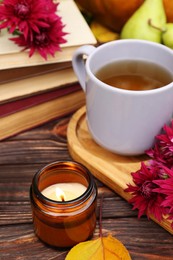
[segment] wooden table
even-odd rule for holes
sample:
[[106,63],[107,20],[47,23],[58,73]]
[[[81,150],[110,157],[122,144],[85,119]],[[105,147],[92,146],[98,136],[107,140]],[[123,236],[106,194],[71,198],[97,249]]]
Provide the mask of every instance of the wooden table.
[[[59,250],[48,246],[39,241],[33,231],[32,217],[31,212],[29,196],[29,190],[32,179],[37,170],[46,164],[56,160],[71,160],[67,146],[66,133],[66,129],[70,116],[59,119],[40,127],[36,128],[4,141],[0,142],[0,260],[17,259],[39,259],[43,260],[52,259],[63,260],[69,250]],[[103,195],[103,207],[102,212],[103,216],[102,223],[103,233],[105,236],[110,233],[121,241],[128,249],[132,258],[141,260],[145,259],[154,260],[158,259],[163,260],[173,259],[173,236],[153,221],[149,221],[144,217],[138,220],[136,211],[132,211],[129,204],[100,182],[96,180],[98,188],[98,200],[97,217],[99,214],[100,199]],[[95,229],[94,238],[99,237],[99,220]]]

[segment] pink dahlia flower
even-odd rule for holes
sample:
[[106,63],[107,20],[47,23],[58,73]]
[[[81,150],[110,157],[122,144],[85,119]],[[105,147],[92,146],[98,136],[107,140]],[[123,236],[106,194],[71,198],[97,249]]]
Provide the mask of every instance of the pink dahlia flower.
[[61,45],[67,41],[63,38],[66,34],[62,30],[64,26],[63,25],[61,21],[61,18],[53,19],[47,18],[46,21],[48,25],[49,23],[49,27],[45,28],[43,27],[39,27],[39,32],[35,32],[35,30],[32,34],[32,40],[29,36],[27,39],[22,35],[18,37],[10,39],[12,40],[17,44],[25,49],[29,49],[29,56],[31,57],[34,53],[36,51],[45,59],[47,59],[47,55],[49,54],[53,56],[54,56],[55,52],[57,51],[61,51],[60,43]]
[[141,167],[137,172],[133,172],[132,174],[134,185],[128,184],[128,188],[125,189],[126,192],[130,192],[132,194],[132,198],[128,201],[133,205],[133,210],[138,208],[138,215],[139,219],[145,213],[148,217],[152,215],[159,221],[163,220],[162,219],[162,215],[167,213],[167,208],[166,208],[160,205],[163,201],[165,196],[164,195],[157,192],[154,190],[159,186],[154,182],[159,179],[160,179],[158,172],[159,168],[157,167],[150,167],[150,165],[145,165],[142,161],[141,166]]
[[23,33],[25,38],[26,40],[31,32],[35,32],[39,33],[39,31],[40,27],[45,28],[49,27],[45,20],[48,16],[55,16],[55,12],[57,8],[57,4],[55,4],[50,0],[3,0],[0,4],[0,19],[1,23],[0,25],[0,29],[7,28],[8,28],[10,33],[12,33],[16,30],[18,30],[22,33]]
[[165,198],[163,202],[162,201],[162,206],[171,208],[170,209],[170,212],[173,212],[173,167],[172,169],[168,169],[168,168],[163,166],[165,173],[167,176],[167,178],[160,180],[156,180],[153,182],[159,186],[158,188],[155,188],[155,191],[161,194],[164,194],[165,196]]
[[156,143],[153,149],[151,149],[145,152],[150,156],[150,157],[165,164],[166,166],[170,168],[173,167],[173,119],[170,125],[171,126],[165,125],[163,128],[163,133],[157,136],[156,137]]

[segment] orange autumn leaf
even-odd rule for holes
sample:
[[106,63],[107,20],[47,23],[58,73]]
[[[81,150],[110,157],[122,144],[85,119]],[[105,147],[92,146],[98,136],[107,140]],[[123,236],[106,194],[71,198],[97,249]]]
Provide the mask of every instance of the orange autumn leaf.
[[131,260],[131,258],[128,251],[122,243],[118,240],[110,235],[106,236],[108,237],[101,237],[95,240],[88,241],[79,243],[70,250],[65,259],[66,260],[117,260]]

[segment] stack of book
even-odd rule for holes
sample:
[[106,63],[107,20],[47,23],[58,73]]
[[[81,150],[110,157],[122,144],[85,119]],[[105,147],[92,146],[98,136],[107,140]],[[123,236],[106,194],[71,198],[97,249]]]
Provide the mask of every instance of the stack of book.
[[46,61],[38,54],[34,54],[30,59],[27,51],[22,51],[19,47],[9,40],[9,34],[2,30],[0,36],[0,140],[4,139],[54,119],[73,112],[85,104],[85,97],[74,73],[71,62],[74,51],[79,47],[86,44],[96,45],[96,40],[84,18],[73,0],[59,0],[58,13],[62,18],[63,24],[65,24],[64,31],[68,33],[66,36],[67,42],[61,46],[63,51],[55,53],[55,57],[49,57]]

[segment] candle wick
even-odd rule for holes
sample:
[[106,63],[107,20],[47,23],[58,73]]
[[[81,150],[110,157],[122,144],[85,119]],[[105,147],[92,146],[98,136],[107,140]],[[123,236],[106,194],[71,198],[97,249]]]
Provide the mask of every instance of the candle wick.
[[62,202],[66,201],[65,200],[64,196],[62,194],[60,197]]

